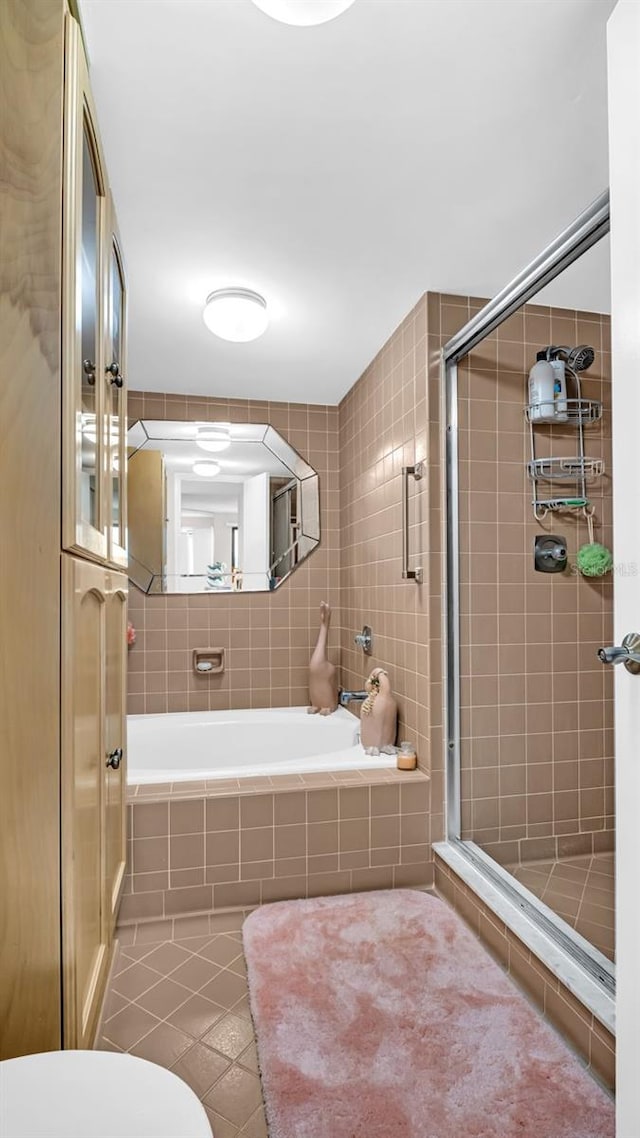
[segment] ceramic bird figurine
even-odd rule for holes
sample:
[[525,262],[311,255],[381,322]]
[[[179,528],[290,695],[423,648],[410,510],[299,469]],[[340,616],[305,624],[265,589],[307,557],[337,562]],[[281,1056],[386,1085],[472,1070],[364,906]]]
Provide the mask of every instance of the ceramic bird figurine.
[[361,709],[360,727],[361,743],[364,748],[373,747],[380,748],[394,744],[397,730],[397,703],[392,693],[387,673],[383,668],[376,668],[370,674],[365,684],[365,688],[369,694]]
[[338,683],[336,666],[330,662],[327,655],[328,637],[331,615],[331,609],[328,603],[323,601],[320,606],[320,626],[317,641],[310,660],[309,671],[309,691],[310,705],[307,712],[314,714],[328,715],[335,711],[338,705]]

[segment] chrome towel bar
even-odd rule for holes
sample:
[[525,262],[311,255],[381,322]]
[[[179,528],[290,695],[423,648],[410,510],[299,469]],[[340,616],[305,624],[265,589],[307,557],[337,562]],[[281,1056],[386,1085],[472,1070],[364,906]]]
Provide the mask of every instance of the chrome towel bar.
[[402,521],[402,578],[413,580],[421,584],[423,580],[423,571],[421,565],[413,569],[409,569],[409,478],[413,477],[416,482],[421,480],[423,476],[423,463],[419,462],[414,465],[402,467],[403,484]]

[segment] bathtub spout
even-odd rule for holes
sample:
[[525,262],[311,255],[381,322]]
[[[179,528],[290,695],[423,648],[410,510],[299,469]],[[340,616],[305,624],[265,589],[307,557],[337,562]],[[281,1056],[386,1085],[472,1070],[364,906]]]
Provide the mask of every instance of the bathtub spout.
[[340,690],[339,695],[340,706],[347,707],[349,703],[354,702],[362,703],[367,699],[368,695],[367,691],[356,691]]

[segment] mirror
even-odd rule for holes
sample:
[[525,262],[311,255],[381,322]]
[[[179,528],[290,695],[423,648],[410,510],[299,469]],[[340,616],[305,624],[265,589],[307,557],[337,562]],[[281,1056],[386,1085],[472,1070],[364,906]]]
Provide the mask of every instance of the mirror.
[[320,539],[319,478],[311,466],[270,425],[138,420],[128,430],[129,579],[145,593],[219,593],[273,590],[317,547]]

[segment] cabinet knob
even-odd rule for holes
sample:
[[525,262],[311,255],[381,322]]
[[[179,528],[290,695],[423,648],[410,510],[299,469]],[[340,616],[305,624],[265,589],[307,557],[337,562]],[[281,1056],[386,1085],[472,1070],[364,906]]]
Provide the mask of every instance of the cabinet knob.
[[88,384],[92,386],[95,385],[96,371],[96,366],[94,362],[88,358],[83,361],[83,370]]
[[119,363],[115,360],[106,368],[106,372],[110,377],[110,383],[121,389],[124,384],[124,378],[120,371]]
[[111,768],[117,770],[119,767],[123,757],[123,748],[117,748],[108,754],[106,761],[107,768]]

